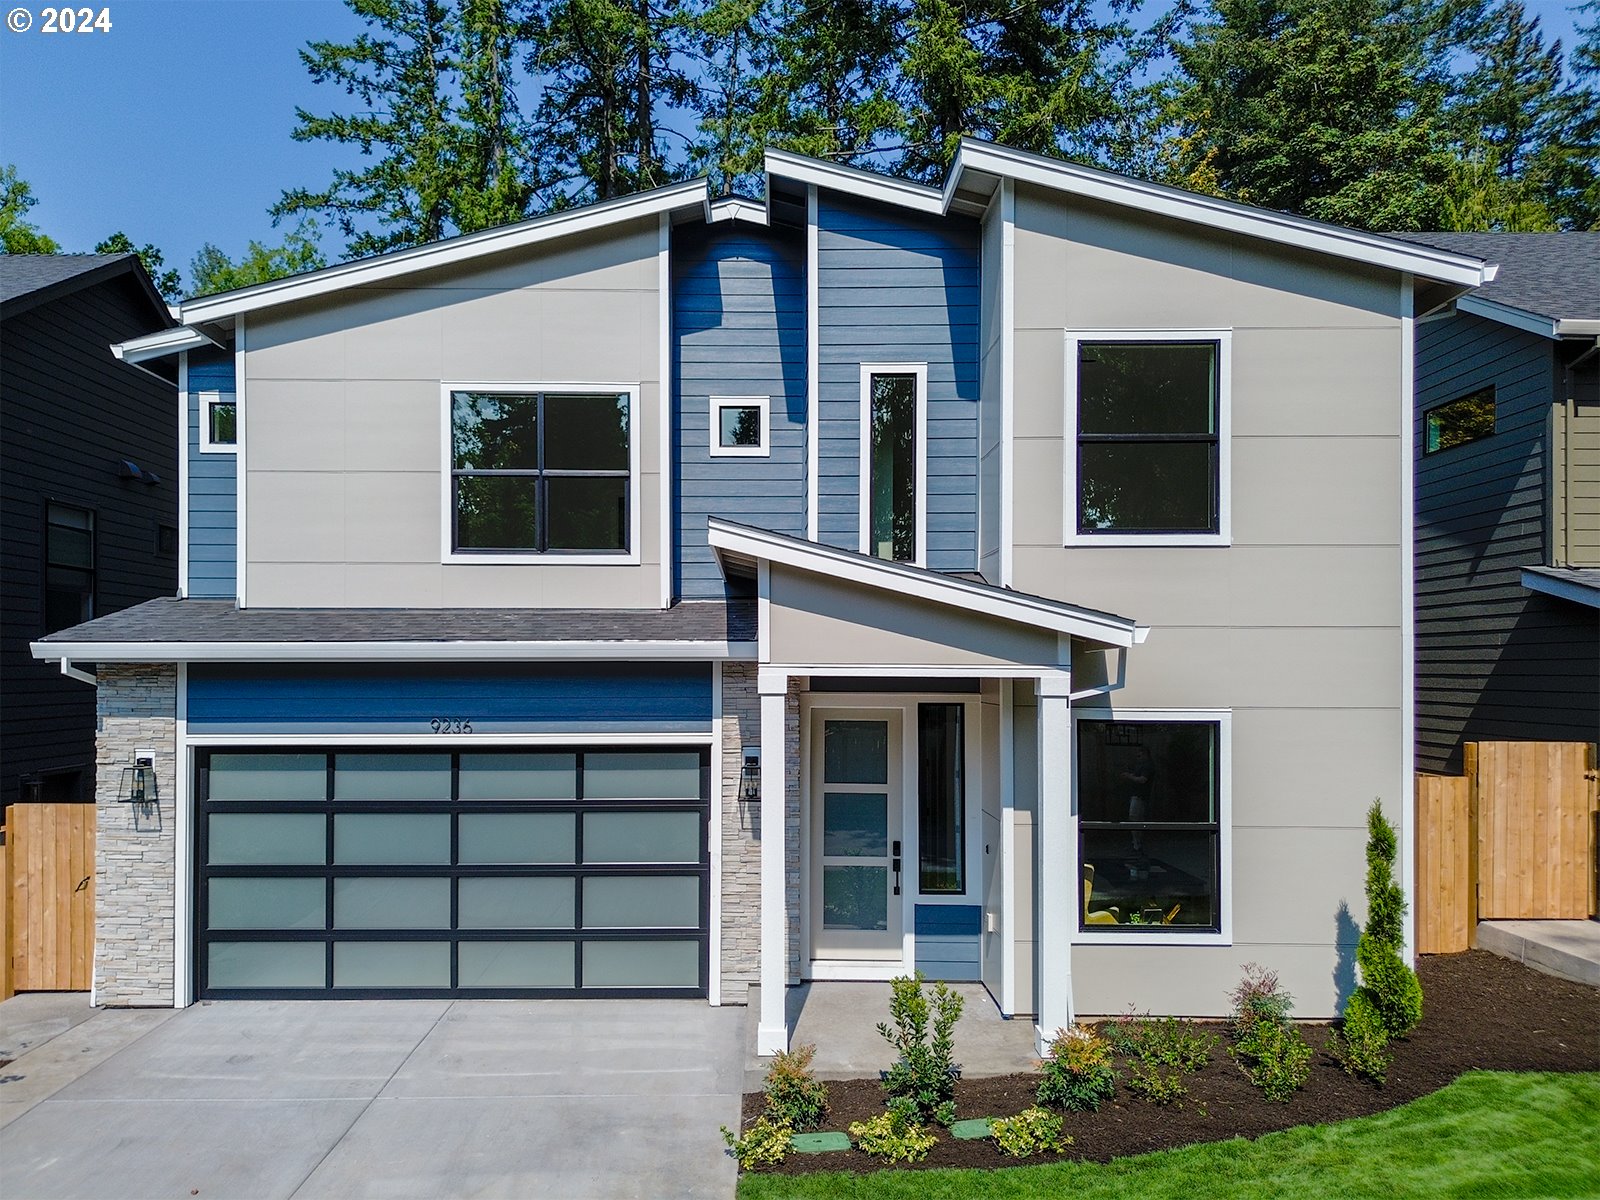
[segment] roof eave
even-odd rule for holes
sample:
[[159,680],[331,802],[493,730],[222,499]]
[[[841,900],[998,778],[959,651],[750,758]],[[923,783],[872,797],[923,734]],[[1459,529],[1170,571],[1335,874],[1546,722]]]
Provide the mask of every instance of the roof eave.
[[379,641],[317,642],[304,641],[154,642],[55,642],[46,640],[29,643],[34,659],[51,662],[283,662],[612,660],[699,661],[716,659],[755,660],[756,643],[736,640],[455,641],[451,642]]

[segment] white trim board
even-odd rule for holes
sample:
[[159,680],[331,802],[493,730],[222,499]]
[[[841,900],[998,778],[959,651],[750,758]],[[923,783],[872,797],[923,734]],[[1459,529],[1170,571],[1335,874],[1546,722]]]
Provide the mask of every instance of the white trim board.
[[[659,468],[657,480],[659,587],[659,603],[662,610],[671,606],[673,593],[673,567],[675,562],[673,521],[674,467],[672,420],[674,389],[671,346],[673,297],[671,287],[671,215],[664,211],[658,215],[658,289],[656,300],[658,309],[657,431]],[[635,462],[633,416],[630,412],[630,455]],[[635,479],[630,486],[636,492],[642,488],[642,478],[635,472]],[[643,502],[641,497],[637,502],[634,517]],[[635,554],[643,549],[634,543]]]
[[30,643],[33,658],[45,661],[80,659],[97,662],[197,662],[264,661],[288,662],[431,661],[474,660],[478,661],[609,660],[696,661],[723,659],[755,661],[756,643],[717,641],[612,641],[266,642],[232,641],[228,642],[128,642]]
[[858,505],[859,551],[872,557],[871,540],[872,456],[871,451],[872,410],[871,381],[876,375],[911,375],[915,381],[913,442],[914,458],[914,535],[916,553],[912,563],[920,567],[926,567],[927,551],[927,449],[928,363],[922,362],[878,363],[861,363],[859,377],[860,395],[858,421],[859,442]]
[[109,348],[116,359],[129,364],[134,364],[208,346],[221,348],[223,344],[202,330],[187,326],[173,328],[111,344]]
[[189,594],[190,516],[189,404],[188,372],[190,355],[185,351],[179,354],[178,375],[178,582],[177,596],[181,599]]
[[1415,596],[1415,476],[1417,457],[1414,447],[1415,411],[1415,374],[1414,281],[1410,275],[1402,275],[1400,283],[1401,341],[1398,366],[1399,378],[1398,442],[1400,481],[1399,581],[1400,671],[1400,752],[1398,790],[1400,813],[1400,881],[1406,903],[1402,919],[1403,956],[1409,965],[1415,962],[1416,867],[1415,836],[1416,629]]
[[806,191],[807,219],[806,268],[807,303],[806,372],[807,403],[806,452],[807,540],[814,542],[818,541],[819,519],[819,501],[818,478],[819,469],[820,357],[820,316],[818,192],[815,185],[808,185]]
[[[236,455],[238,447],[238,409],[237,394],[218,390],[208,390],[195,393],[197,403],[198,449],[202,454],[221,454]],[[214,404],[232,404],[235,409],[235,419],[236,439],[234,443],[217,442],[212,440],[209,407]],[[234,397],[224,401],[223,397]]]
[[[713,395],[708,398],[708,452],[711,457],[738,458],[767,458],[771,456],[770,415],[770,396],[747,396]],[[720,441],[721,425],[721,413],[724,408],[743,408],[756,407],[759,411],[759,444],[752,446],[723,446]]]

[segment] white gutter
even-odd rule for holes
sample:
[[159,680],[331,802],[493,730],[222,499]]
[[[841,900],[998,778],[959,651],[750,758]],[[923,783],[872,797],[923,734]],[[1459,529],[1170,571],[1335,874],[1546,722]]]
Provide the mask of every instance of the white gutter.
[[687,661],[726,659],[755,661],[755,642],[707,641],[618,641],[296,642],[222,642],[34,642],[29,645],[34,658],[46,661],[85,659],[104,662],[214,662],[243,661],[301,662],[394,661],[458,661],[620,660]]
[[135,365],[145,361],[207,346],[220,347],[221,343],[198,329],[188,326],[181,326],[109,345],[113,356],[120,361]]
[[91,685],[97,685],[97,678],[94,674],[84,671],[72,666],[68,658],[64,657],[60,660],[60,670],[62,675]]

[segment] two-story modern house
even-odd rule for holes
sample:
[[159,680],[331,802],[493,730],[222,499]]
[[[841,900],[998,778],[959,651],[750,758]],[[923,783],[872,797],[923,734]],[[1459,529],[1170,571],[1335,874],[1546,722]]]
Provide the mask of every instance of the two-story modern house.
[[[969,140],[939,190],[777,152],[768,156],[766,200],[710,199],[698,181],[183,304],[181,330],[123,344],[126,360],[177,354],[188,399],[182,595],[43,639],[41,658],[97,661],[103,729],[100,895],[116,905],[97,933],[99,1002],[185,1004],[199,997],[678,995],[738,1004],[759,984],[761,1051],[786,1045],[785,985],[903,975],[983,981],[1005,1015],[1032,1016],[1042,1038],[1077,1015],[1125,1009],[1215,1015],[1247,960],[1274,966],[1306,1016],[1336,1012],[1362,910],[1364,810],[1378,796],[1411,847],[1411,431],[1413,321],[1493,276],[1482,259],[1265,212]],[[155,764],[159,821],[116,806],[114,771],[142,754]]]
[[1496,280],[1418,325],[1416,362],[1418,759],[1424,770],[1460,771],[1464,742],[1482,739],[1600,742],[1600,233],[1466,234],[1407,235],[1453,251],[1493,259],[1501,265]]

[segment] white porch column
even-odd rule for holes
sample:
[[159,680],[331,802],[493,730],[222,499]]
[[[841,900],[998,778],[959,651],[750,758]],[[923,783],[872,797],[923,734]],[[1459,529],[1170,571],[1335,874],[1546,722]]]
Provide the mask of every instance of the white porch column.
[[1070,714],[1070,674],[1063,672],[1038,679],[1039,788],[1035,823],[1038,858],[1036,874],[1038,963],[1036,1043],[1042,1057],[1056,1029],[1073,1024],[1075,1014],[1072,993],[1072,941],[1082,897],[1077,848],[1077,817],[1072,790],[1072,734]]
[[757,1055],[771,1055],[788,1049],[785,996],[787,982],[785,868],[785,799],[786,795],[785,712],[788,677],[784,671],[762,668],[759,672],[761,766],[760,770],[761,868],[760,1007],[757,1035]]

